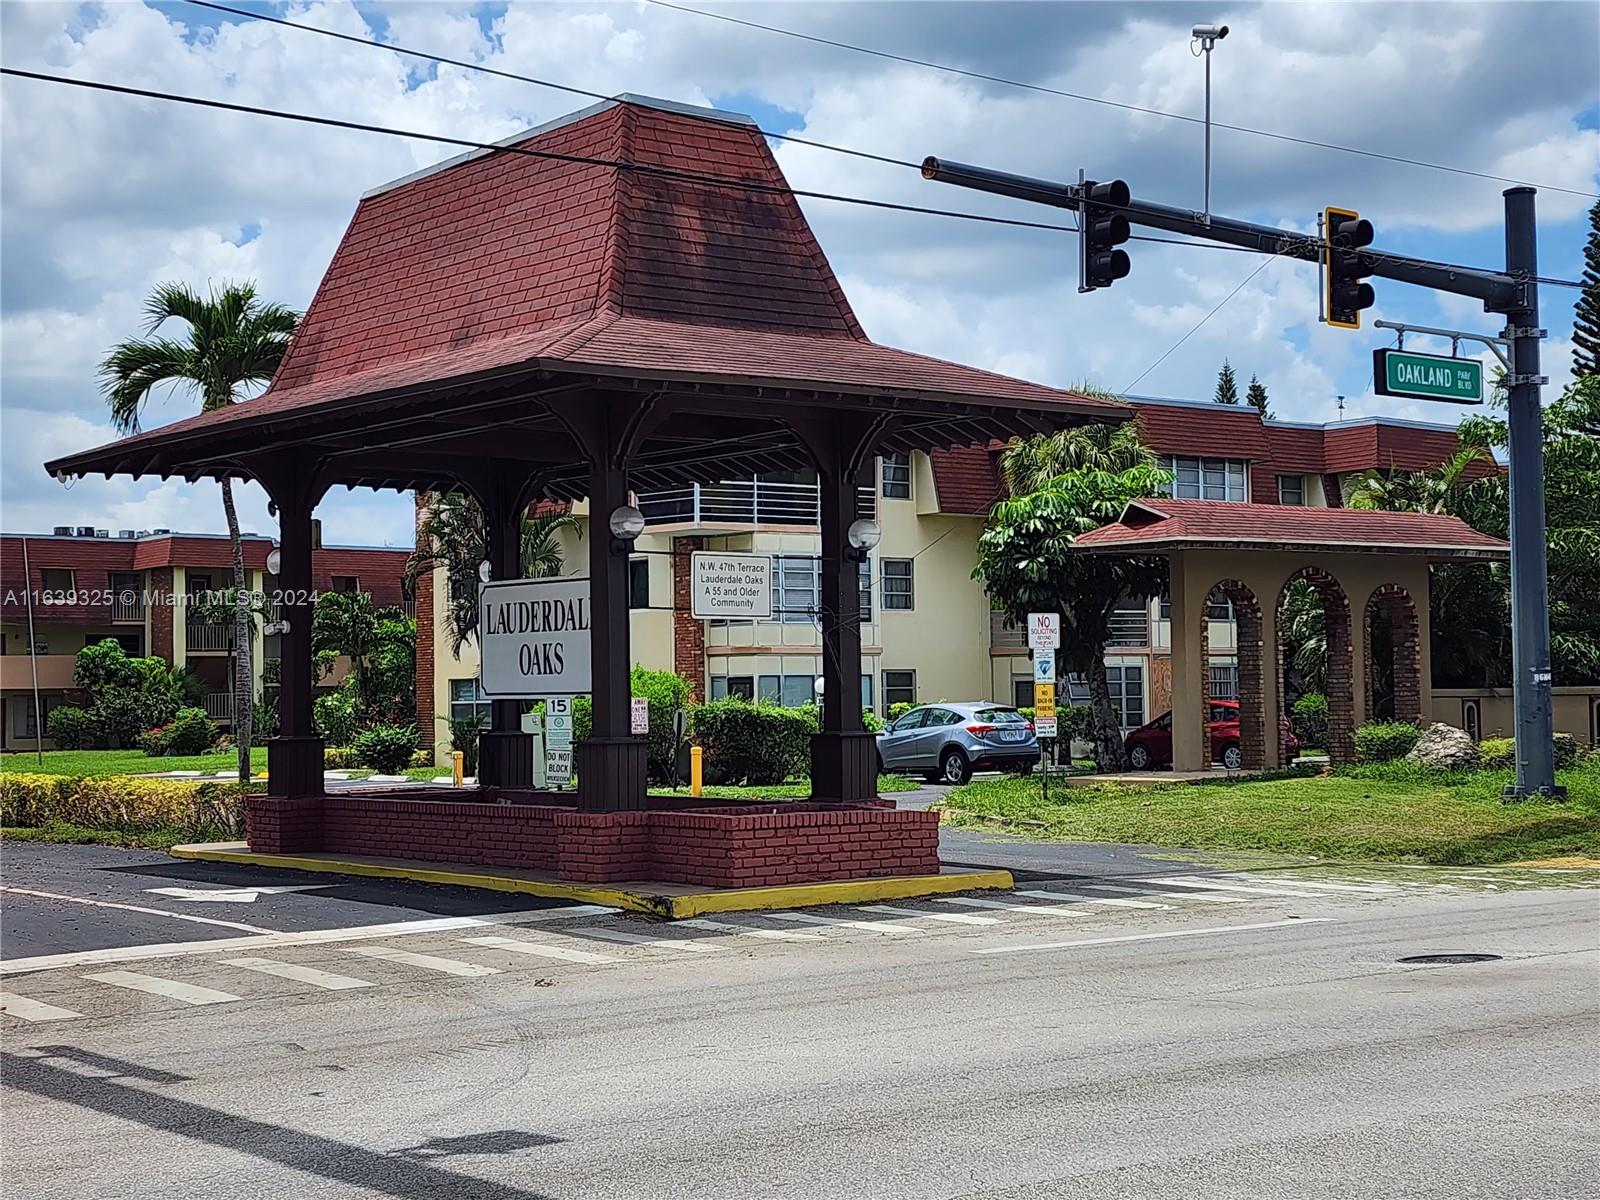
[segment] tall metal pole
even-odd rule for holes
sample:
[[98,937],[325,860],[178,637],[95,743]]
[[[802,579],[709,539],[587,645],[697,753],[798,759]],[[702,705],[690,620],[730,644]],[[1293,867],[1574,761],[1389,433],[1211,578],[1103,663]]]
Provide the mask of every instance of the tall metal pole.
[[1204,219],[1206,224],[1210,224],[1211,170],[1211,58],[1212,42],[1208,39],[1203,42],[1205,66],[1205,106],[1204,129]]
[[1509,505],[1516,765],[1516,780],[1504,790],[1507,798],[1565,795],[1555,784],[1542,433],[1539,312],[1538,307],[1535,191],[1529,186],[1505,190],[1506,273],[1523,278],[1521,302],[1506,311],[1511,363],[1508,375]]

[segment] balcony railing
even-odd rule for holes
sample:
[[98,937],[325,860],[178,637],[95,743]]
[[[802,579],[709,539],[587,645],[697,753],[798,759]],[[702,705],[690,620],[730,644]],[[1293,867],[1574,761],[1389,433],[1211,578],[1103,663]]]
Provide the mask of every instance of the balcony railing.
[[115,623],[142,623],[145,616],[145,608],[142,600],[136,596],[129,600],[125,600],[119,595],[113,599],[111,611],[111,620]]
[[187,652],[229,652],[233,646],[233,626],[231,621],[225,623],[189,619],[186,623],[185,643]]
[[[817,483],[773,482],[747,479],[688,485],[642,493],[636,499],[648,525],[784,525],[816,528],[820,524],[819,495]],[[861,487],[858,498],[858,515],[869,518],[875,515],[876,492],[872,487]]]
[[213,720],[227,722],[231,722],[233,714],[233,696],[231,692],[215,692],[206,694],[204,702],[204,709],[207,716]]
[[1140,647],[1150,645],[1149,617],[1147,608],[1126,610],[1113,610],[1108,623],[1109,637],[1106,645],[1121,647]]

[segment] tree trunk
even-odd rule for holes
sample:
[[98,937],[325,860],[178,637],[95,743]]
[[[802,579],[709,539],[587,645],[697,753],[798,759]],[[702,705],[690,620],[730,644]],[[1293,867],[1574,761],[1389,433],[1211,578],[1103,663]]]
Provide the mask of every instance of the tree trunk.
[[238,755],[239,782],[246,785],[252,777],[251,755],[252,713],[254,698],[251,607],[243,548],[230,479],[224,476],[220,481],[233,562],[233,584],[235,595],[235,638],[232,727]]
[[1119,721],[1111,701],[1102,648],[1088,663],[1087,677],[1094,728],[1094,753],[1097,771],[1105,772],[1126,770],[1126,756]]

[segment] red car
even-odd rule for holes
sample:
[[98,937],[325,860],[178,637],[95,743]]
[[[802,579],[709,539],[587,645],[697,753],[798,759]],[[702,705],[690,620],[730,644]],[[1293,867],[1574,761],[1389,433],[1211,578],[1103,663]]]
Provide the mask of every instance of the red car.
[[[1127,734],[1125,745],[1131,767],[1137,771],[1172,763],[1172,719],[1169,711]],[[1241,767],[1239,702],[1230,700],[1210,701],[1210,720],[1208,724],[1212,758],[1231,771]],[[1300,746],[1285,718],[1281,723],[1285,761],[1291,761],[1298,754]]]

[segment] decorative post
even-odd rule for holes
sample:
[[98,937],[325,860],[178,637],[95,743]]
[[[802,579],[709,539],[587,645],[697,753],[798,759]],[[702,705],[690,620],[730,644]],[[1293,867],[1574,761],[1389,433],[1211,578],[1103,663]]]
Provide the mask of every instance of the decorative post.
[[[489,460],[483,472],[470,482],[484,517],[489,578],[497,582],[521,578],[521,531],[532,482],[525,468],[497,460]],[[492,700],[490,708],[490,728],[480,733],[479,782],[482,787],[531,788],[534,776],[532,738],[521,731],[521,700]]]

